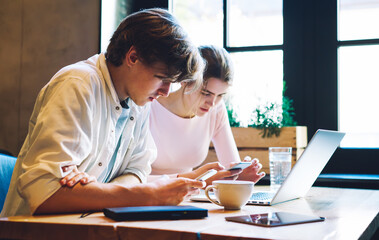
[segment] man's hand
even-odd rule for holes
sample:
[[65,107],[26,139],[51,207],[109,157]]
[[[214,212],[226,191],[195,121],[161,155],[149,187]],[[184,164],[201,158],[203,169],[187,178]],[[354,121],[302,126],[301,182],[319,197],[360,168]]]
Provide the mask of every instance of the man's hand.
[[199,188],[205,187],[205,183],[203,182],[187,178],[183,178],[175,178],[161,179],[144,185],[140,185],[147,195],[146,196],[151,202],[147,205],[177,205],[181,203],[185,198],[185,197],[193,194],[197,194]]
[[67,172],[71,170],[73,171],[60,180],[61,187],[62,186],[73,187],[78,183],[80,182],[83,185],[93,182],[95,182],[97,181],[95,177],[93,176],[91,176],[84,172],[80,172],[75,165],[68,165],[70,166],[66,166],[62,167],[63,172]]

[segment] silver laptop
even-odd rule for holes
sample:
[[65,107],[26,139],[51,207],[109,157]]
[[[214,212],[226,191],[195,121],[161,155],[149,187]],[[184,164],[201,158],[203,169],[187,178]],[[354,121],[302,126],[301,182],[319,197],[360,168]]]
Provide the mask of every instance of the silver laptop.
[[[261,205],[271,205],[299,198],[305,196],[339,145],[345,134],[345,133],[335,131],[318,129],[316,132],[308,144],[308,145],[298,160],[281,186],[276,192],[256,192],[252,194],[252,196],[248,202],[248,204]],[[202,197],[198,195],[191,198],[191,200],[197,201],[201,201],[206,199],[205,195]]]

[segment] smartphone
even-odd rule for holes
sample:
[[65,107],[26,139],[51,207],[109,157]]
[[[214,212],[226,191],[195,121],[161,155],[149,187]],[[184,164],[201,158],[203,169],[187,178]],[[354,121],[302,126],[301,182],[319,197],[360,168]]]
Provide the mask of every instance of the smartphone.
[[253,163],[251,162],[241,162],[228,169],[229,171],[232,170],[238,169],[242,169],[242,170],[248,167]]
[[326,218],[315,216],[298,214],[286,212],[274,212],[270,213],[256,214],[239,216],[229,217],[225,217],[226,220],[236,222],[267,227],[275,227],[280,226],[297,224],[304,223],[324,221]]
[[204,181],[211,177],[217,173],[217,170],[213,169],[211,169],[197,177],[196,180],[203,181]]

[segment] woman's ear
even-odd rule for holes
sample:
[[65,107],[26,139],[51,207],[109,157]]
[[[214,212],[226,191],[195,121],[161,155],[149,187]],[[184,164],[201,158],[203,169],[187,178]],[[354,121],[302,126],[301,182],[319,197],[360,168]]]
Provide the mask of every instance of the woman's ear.
[[194,88],[195,86],[194,82],[181,82],[182,86],[181,88],[182,88],[185,94],[190,94],[194,92]]
[[193,87],[194,83],[193,85],[193,82],[188,82],[184,81],[179,84],[181,84],[181,88],[182,88],[186,91],[191,91]]

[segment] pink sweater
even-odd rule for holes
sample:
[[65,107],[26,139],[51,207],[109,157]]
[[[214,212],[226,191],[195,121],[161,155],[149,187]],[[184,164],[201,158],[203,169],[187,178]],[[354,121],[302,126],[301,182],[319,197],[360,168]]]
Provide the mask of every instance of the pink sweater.
[[154,101],[151,106],[150,121],[150,129],[158,150],[157,158],[152,165],[152,175],[184,173],[190,171],[201,164],[207,156],[210,143],[212,140],[219,162],[227,168],[231,162],[240,161],[238,152],[231,130],[228,120],[227,112],[224,102],[222,101],[202,117],[195,116],[194,118],[186,119],[173,114],[157,101]]

